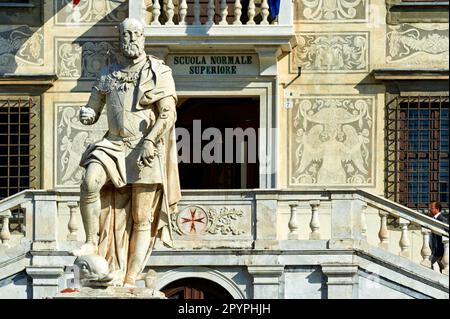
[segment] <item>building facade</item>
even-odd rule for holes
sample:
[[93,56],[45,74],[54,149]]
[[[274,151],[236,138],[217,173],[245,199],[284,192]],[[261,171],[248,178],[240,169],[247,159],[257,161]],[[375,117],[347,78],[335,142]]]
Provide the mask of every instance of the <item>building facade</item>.
[[[107,125],[104,115],[95,126],[86,127],[78,121],[79,107],[85,104],[100,68],[118,59],[117,25],[128,16],[145,21],[146,52],[164,60],[173,70],[178,96],[179,169],[183,197],[178,214],[171,216],[176,248],[169,250],[158,243],[147,267],[157,273],[157,288],[176,298],[448,298],[448,226],[425,216],[430,201],[440,201],[448,212],[449,184],[448,1],[439,2],[406,0],[281,0],[280,13],[273,17],[267,0],[50,0],[0,1],[0,215],[2,222],[0,253],[0,297],[39,298],[53,296],[68,285],[71,275],[67,270],[74,258],[67,253],[82,243],[84,236],[78,205],[82,169],[78,164],[84,148],[104,135]],[[428,239],[431,233],[443,235],[445,270],[430,269]]]

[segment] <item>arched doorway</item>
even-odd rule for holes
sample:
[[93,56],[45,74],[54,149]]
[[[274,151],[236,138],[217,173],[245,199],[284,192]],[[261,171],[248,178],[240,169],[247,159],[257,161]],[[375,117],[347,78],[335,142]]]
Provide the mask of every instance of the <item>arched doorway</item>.
[[212,281],[206,279],[200,278],[184,278],[175,281],[165,286],[165,287],[160,290],[164,292],[169,299],[178,299],[182,300],[191,299],[211,299],[232,300],[233,298],[228,291],[218,284]]

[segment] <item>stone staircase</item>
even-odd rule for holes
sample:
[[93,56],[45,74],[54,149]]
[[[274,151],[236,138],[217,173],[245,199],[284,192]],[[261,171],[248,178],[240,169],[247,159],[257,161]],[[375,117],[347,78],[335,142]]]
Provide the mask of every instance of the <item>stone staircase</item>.
[[[448,225],[376,195],[360,190],[300,191],[287,190],[207,190],[203,191],[184,191],[178,214],[172,215],[172,226],[175,242],[175,249],[167,249],[158,242],[147,266],[157,271],[157,288],[161,289],[171,281],[190,276],[212,280],[227,287],[234,298],[448,298],[449,287],[448,272]],[[43,298],[53,296],[65,287],[70,274],[66,273],[67,267],[72,265],[75,258],[68,253],[83,243],[84,235],[78,206],[79,194],[74,191],[27,190],[0,201],[1,238],[0,251],[0,298]],[[442,235],[445,248],[443,261],[446,266],[442,274],[436,269],[431,269],[429,259],[431,253],[428,244],[430,233]],[[195,217],[187,227],[182,221],[193,214],[205,222],[198,225]]]

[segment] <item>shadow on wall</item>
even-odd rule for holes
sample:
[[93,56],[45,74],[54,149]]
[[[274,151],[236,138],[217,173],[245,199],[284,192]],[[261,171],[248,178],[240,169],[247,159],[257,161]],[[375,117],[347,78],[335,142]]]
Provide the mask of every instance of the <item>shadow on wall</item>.
[[[75,39],[70,39],[62,37],[55,39],[55,70],[59,81],[70,82],[75,81],[78,83],[70,89],[73,92],[90,92],[91,88],[101,69],[105,66],[119,61],[120,54],[117,27],[119,23],[125,19],[128,15],[128,5],[126,0],[82,1],[75,7],[72,3],[67,4],[68,0],[54,0],[60,4],[55,15],[56,23],[66,26],[68,28],[74,28],[88,24],[91,28]],[[97,27],[104,27],[100,36]],[[98,6],[101,1],[102,5]]]
[[322,272],[320,267],[315,267],[315,268],[311,274],[310,274],[306,277],[308,281],[309,284],[316,284],[320,282],[321,286],[319,290],[321,294],[321,299],[327,299],[328,297],[327,282],[326,276]]
[[27,299],[32,299],[31,279],[32,278],[28,277],[25,271],[23,271],[1,280],[0,281],[0,295],[5,299],[16,299],[25,293],[27,295]]
[[[41,108],[53,109],[52,99],[39,99],[49,88],[54,77],[61,93],[74,92],[89,92],[101,68],[109,63],[114,56],[113,49],[118,47],[117,25],[128,16],[128,0],[0,0],[0,95],[4,96],[1,105],[8,106],[10,101],[32,100],[35,106],[31,118],[39,118]],[[70,154],[77,151],[76,147],[86,148],[89,140],[78,141],[73,138],[83,130],[78,131],[65,122],[61,126],[62,120],[77,118],[78,108],[87,102],[81,98],[74,104],[63,103],[58,109],[63,114],[72,115],[58,121],[58,140],[59,150],[64,156],[58,161],[58,171],[67,177],[66,184],[73,184],[73,178],[78,184],[81,170],[75,162],[71,163],[65,162],[70,159]],[[39,188],[42,182],[38,173],[23,173],[30,176],[29,187]],[[30,154],[30,168],[39,167],[38,154]],[[37,137],[33,134],[39,131],[40,120],[35,120],[30,127],[37,128],[30,135],[30,140]],[[5,134],[0,140],[5,145],[10,145]],[[37,148],[33,143],[29,151]],[[87,134],[81,132],[80,140]],[[68,169],[72,164],[73,172]],[[40,106],[40,101],[44,101],[44,105]],[[72,135],[67,133],[72,128]],[[67,147],[74,144],[74,149]]]
[[7,73],[15,73],[17,68],[22,65],[25,66],[43,66],[44,62],[43,55],[43,35],[41,27],[44,23],[41,5],[42,0],[15,0],[11,1],[1,0],[0,3],[0,75]]
[[[44,0],[18,0],[8,1],[0,0],[0,76],[12,74],[17,76],[24,75],[49,73],[48,66],[50,43],[46,38],[50,36],[48,30],[44,30],[44,26],[49,23],[57,27],[67,28],[67,35],[80,27],[87,31],[75,38],[67,37],[64,32],[56,33],[54,40],[54,71],[60,81],[76,81],[77,85],[71,91],[89,91],[92,84],[101,68],[115,59],[117,48],[117,39],[116,26],[128,16],[128,0],[53,0],[45,4],[46,8],[52,8],[44,10]],[[98,26],[105,27],[104,33],[109,35],[100,37],[95,30]]]

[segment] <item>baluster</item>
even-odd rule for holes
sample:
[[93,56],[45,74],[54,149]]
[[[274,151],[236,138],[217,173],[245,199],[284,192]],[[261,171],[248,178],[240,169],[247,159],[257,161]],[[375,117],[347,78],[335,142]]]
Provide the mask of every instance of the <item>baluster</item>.
[[236,25],[240,25],[243,23],[239,20],[241,19],[242,11],[242,7],[241,0],[236,0],[235,3],[235,11],[234,9],[235,20],[233,24]]
[[248,13],[248,19],[249,19],[247,23],[249,25],[253,25],[255,24],[254,17],[255,19],[256,11],[255,0],[249,0]]
[[380,240],[379,247],[387,250],[388,249],[388,245],[389,233],[387,227],[387,218],[388,214],[385,212],[380,212],[379,215],[381,219],[380,229],[378,235],[378,236]]
[[363,237],[367,238],[367,228],[366,211],[368,206],[365,202],[362,206],[361,215],[361,233]]
[[159,1],[160,0],[153,0],[153,8],[152,12],[153,16],[153,23],[152,21],[151,25],[161,25],[160,21],[159,23],[159,18],[161,14],[161,7]]
[[312,240],[319,240],[320,238],[320,223],[318,215],[318,208],[320,205],[320,201],[310,201],[310,205],[312,210],[312,214],[311,218],[310,225],[311,232],[309,238]]
[[72,241],[76,241],[78,236],[77,234],[78,228],[78,224],[76,216],[77,212],[78,202],[68,202],[67,205],[70,209],[70,216],[68,226],[69,232],[70,232],[67,237],[67,240]]
[[262,19],[261,23],[262,25],[266,25],[270,23],[268,21],[269,13],[269,9],[268,0],[263,0],[261,6],[261,11]]
[[8,216],[3,216],[2,224],[2,228],[0,234],[0,238],[3,244],[8,244],[6,243],[10,240],[11,236],[9,228],[9,221],[10,215]]
[[401,237],[399,243],[401,250],[399,254],[399,255],[404,257],[409,258],[409,250],[410,242],[408,236],[408,227],[410,223],[409,221],[402,218],[401,217],[399,223],[401,227]]
[[227,20],[228,12],[228,6],[226,0],[221,0],[221,20],[219,24],[222,25],[226,25],[228,24]]
[[173,0],[165,0],[167,1],[166,6],[167,20],[166,25],[174,25],[173,19],[174,17],[174,5]]
[[181,0],[180,6],[179,9],[179,18],[180,20],[179,25],[186,25],[186,21],[185,20],[187,15],[187,11],[188,7],[187,2],[186,0]]
[[431,263],[430,258],[432,251],[431,253],[430,242],[430,236],[431,232],[430,230],[426,228],[422,228],[422,232],[421,230],[423,240],[421,252],[422,260],[421,265],[425,266],[426,267],[431,267]]
[[201,25],[200,16],[201,7],[200,6],[200,0],[194,0],[194,20],[193,24],[196,25]]
[[293,202],[289,204],[290,208],[290,219],[288,225],[290,232],[288,236],[289,241],[290,240],[298,240],[299,236],[298,232],[299,226],[297,220],[297,210],[298,204],[297,202]]
[[444,246],[444,253],[441,262],[443,265],[442,273],[448,276],[449,274],[449,238],[447,237],[442,237],[442,241]]
[[215,1],[213,0],[208,0],[207,11],[207,25],[211,25],[214,24],[215,6]]

